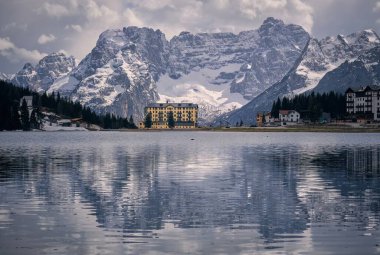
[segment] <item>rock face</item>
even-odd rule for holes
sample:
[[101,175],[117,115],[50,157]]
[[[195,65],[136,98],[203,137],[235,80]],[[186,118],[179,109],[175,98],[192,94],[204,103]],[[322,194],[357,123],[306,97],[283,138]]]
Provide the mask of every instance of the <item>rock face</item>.
[[27,87],[33,90],[40,92],[47,91],[50,87],[56,80],[69,74],[73,69],[76,65],[75,58],[71,56],[67,56],[63,53],[56,52],[58,53],[53,53],[41,59],[37,65],[33,66],[29,63],[25,64],[23,68],[12,77],[11,82],[18,86],[23,87]]
[[283,77],[295,63],[309,39],[309,35],[302,27],[294,25],[286,25],[280,20],[268,18],[258,30],[245,31],[238,34],[226,33],[208,33],[194,34],[184,32],[170,40],[170,50],[167,73],[159,79],[157,86],[161,101],[169,100],[178,101],[189,101],[200,104],[200,117],[207,122],[221,114],[241,107]]
[[[273,101],[279,97],[303,93],[315,89],[321,91],[331,87],[334,82],[339,83],[338,76],[348,84],[352,84],[349,80],[361,76],[360,81],[375,82],[377,78],[367,78],[377,70],[376,57],[372,63],[369,56],[362,55],[371,50],[380,44],[379,36],[372,30],[366,30],[346,36],[340,35],[319,40],[312,38],[301,26],[284,24],[281,20],[267,18],[259,29],[238,33],[204,33],[194,34],[183,32],[168,41],[160,30],[132,27],[105,31],[100,35],[95,47],[76,67],[74,57],[68,57],[61,53],[54,53],[44,58],[34,67],[28,63],[10,80],[18,86],[29,87],[37,91],[57,92],[90,107],[98,113],[108,112],[124,117],[132,115],[137,120],[142,120],[144,113],[144,108],[148,103],[162,101],[190,102],[199,104],[201,121],[210,122],[221,116],[216,122],[224,121],[232,123],[242,120],[247,124],[254,123],[256,111],[270,110]],[[359,70],[360,75],[353,77],[354,70]],[[338,66],[337,73],[331,74]]]
[[236,34],[228,33],[206,33],[194,34],[183,32],[168,41],[162,31],[145,28],[129,27],[117,30],[107,30],[101,34],[94,49],[75,67],[74,59],[55,53],[46,57],[35,67],[29,64],[16,74],[12,81],[18,86],[29,87],[37,91],[57,92],[76,100],[100,113],[110,112],[124,117],[132,115],[137,119],[142,119],[144,107],[150,102],[171,100],[180,102],[184,101],[198,103],[200,107],[200,117],[209,122],[216,116],[240,107],[282,78],[295,63],[309,39],[309,35],[302,27],[295,25],[286,25],[280,20],[268,17],[259,29]]
[[168,43],[162,31],[145,28],[129,27],[122,30],[108,30],[101,34],[95,48],[81,62],[71,75],[78,81],[77,85],[71,96],[74,100],[78,100],[83,104],[90,107],[100,113],[110,112],[123,117],[131,115],[141,118],[143,115],[144,108],[148,103],[158,101],[158,96],[155,82],[157,81],[161,74],[165,72],[167,64]]
[[47,92],[58,91],[64,95],[70,95],[73,100],[78,100],[83,104],[101,113],[109,112],[122,116],[132,115],[137,119],[141,119],[143,115],[143,109],[148,103],[158,101],[191,101],[200,105],[200,116],[205,120],[210,120],[224,112],[227,112],[240,107],[259,94],[275,82],[282,78],[294,64],[309,39],[308,33],[299,26],[293,25],[286,25],[281,21],[269,17],[258,30],[242,32],[238,34],[226,33],[210,33],[192,34],[188,32],[183,32],[168,42],[161,31],[147,28],[128,27],[121,30],[107,30],[101,34],[95,48],[90,52],[68,76],[56,80]]
[[9,81],[11,78],[11,76],[7,74],[3,73],[0,72],[0,80],[5,81]]
[[359,56],[356,60],[350,61],[346,61],[341,65],[339,67],[328,73],[321,79],[314,91],[321,93],[327,92],[333,90],[337,92],[344,93],[349,87],[353,88],[357,88],[362,86],[373,85],[380,85],[380,45],[374,48],[367,51],[363,54]]
[[233,112],[221,116],[216,124],[219,122],[234,123],[241,120],[247,124],[251,124],[255,123],[255,117],[257,112],[270,110],[273,102],[279,97],[290,96],[307,92],[315,89],[318,92],[323,92],[335,90],[339,92],[343,92],[347,86],[364,83],[363,85],[368,83],[377,84],[377,68],[379,61],[376,57],[380,40],[377,34],[372,30],[365,30],[360,32],[351,34],[347,36],[339,35],[335,37],[328,37],[322,40],[311,39],[304,51],[292,69],[286,74],[282,80],[276,83],[243,107]]

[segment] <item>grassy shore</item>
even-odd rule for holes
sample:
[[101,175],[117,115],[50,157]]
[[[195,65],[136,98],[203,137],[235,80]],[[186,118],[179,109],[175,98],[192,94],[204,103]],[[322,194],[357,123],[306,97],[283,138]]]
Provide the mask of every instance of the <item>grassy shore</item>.
[[338,133],[380,133],[380,128],[364,127],[345,127],[325,126],[295,126],[291,127],[262,127],[248,128],[244,127],[232,128],[226,128],[212,129],[215,131],[239,132],[315,132]]
[[201,127],[194,129],[129,129],[107,130],[103,131],[120,131],[143,132],[173,132],[182,131],[199,131],[222,132],[315,132],[338,133],[380,133],[380,127],[354,127],[342,125],[338,126],[322,125],[310,125],[306,126],[298,126],[276,127],[232,127],[228,128],[224,127]]

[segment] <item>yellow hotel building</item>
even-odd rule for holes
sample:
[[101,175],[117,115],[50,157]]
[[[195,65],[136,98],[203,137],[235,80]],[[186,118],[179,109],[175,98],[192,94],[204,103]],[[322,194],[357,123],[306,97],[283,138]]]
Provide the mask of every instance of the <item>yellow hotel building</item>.
[[[157,129],[169,129],[168,122],[168,117],[170,112],[174,113],[173,114],[173,118],[175,123],[174,128],[177,129],[183,129],[196,128],[198,124],[198,105],[191,103],[153,103],[145,107],[145,116],[150,113],[152,117],[152,128]],[[140,128],[144,128],[144,122],[140,122]]]

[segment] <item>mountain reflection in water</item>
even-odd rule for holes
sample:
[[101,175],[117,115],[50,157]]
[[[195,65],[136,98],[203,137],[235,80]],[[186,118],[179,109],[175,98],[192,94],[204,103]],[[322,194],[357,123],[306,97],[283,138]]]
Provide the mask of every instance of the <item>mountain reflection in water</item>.
[[18,133],[2,132],[0,138],[0,254],[14,254],[22,252],[21,247],[26,247],[28,254],[48,254],[74,252],[83,254],[146,253],[153,251],[157,253],[269,253],[274,249],[280,253],[356,254],[357,253],[373,254],[379,252],[380,154],[380,137],[374,134],[243,133],[179,132],[145,133],[96,132],[70,133]]

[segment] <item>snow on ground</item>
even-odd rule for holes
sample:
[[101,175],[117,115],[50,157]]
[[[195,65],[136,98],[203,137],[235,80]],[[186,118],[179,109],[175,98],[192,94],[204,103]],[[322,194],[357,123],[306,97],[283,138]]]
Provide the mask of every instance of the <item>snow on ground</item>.
[[58,126],[57,124],[53,123],[52,123],[51,127],[48,123],[44,123],[42,130],[47,131],[89,131],[86,128],[82,127],[75,127],[77,126],[68,127]]
[[70,127],[54,126],[44,126],[42,130],[47,131],[89,131],[86,128],[82,127]]
[[217,116],[223,113],[239,108],[249,102],[239,93],[230,93],[230,83],[218,85],[212,83],[221,72],[229,72],[227,73],[238,71],[241,65],[239,64],[231,64],[216,70],[210,69],[193,70],[189,74],[181,76],[179,79],[172,79],[167,75],[162,76],[157,83],[157,87],[160,98],[159,102],[164,102],[168,101],[173,102],[189,102],[199,104],[199,117],[206,121],[210,121]]

